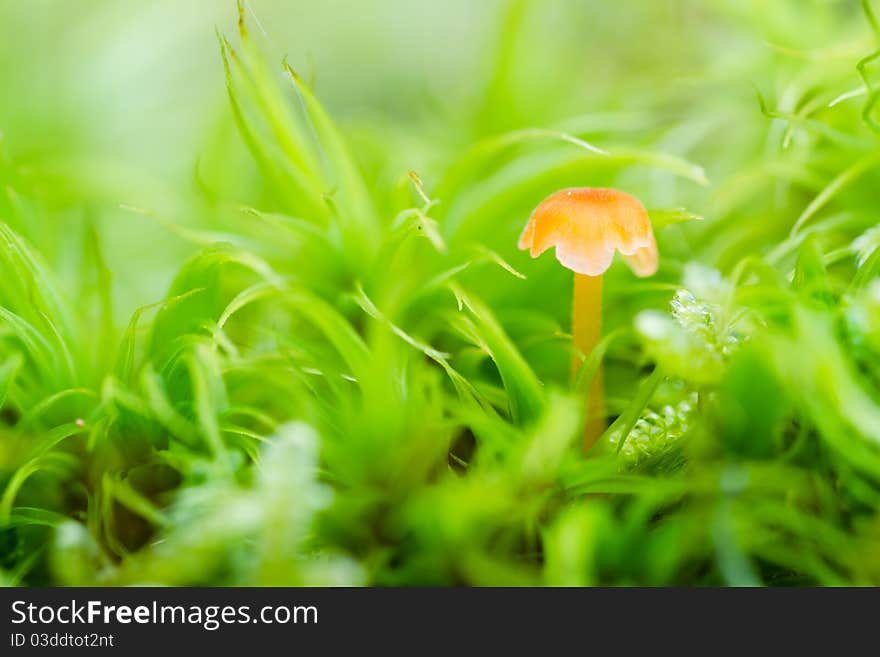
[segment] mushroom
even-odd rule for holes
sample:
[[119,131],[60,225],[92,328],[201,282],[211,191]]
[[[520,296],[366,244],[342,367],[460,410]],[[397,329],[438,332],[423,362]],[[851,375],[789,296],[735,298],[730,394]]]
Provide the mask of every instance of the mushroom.
[[[575,273],[573,298],[572,331],[574,345],[580,353],[589,356],[601,338],[602,276],[612,263],[615,250],[619,251],[634,273],[641,278],[653,275],[658,268],[658,252],[648,214],[637,198],[618,190],[603,188],[570,188],[558,191],[542,201],[532,213],[518,243],[519,249],[529,249],[531,257],[536,257],[552,246],[556,246],[555,255],[561,264]],[[585,452],[598,440],[605,428],[601,367],[596,372],[588,393],[583,444]],[[582,363],[577,354],[573,360],[573,377]]]

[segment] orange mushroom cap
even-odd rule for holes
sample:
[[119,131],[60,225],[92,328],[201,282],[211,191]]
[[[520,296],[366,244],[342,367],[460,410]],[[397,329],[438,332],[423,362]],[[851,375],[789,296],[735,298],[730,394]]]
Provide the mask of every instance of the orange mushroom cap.
[[599,188],[570,188],[557,191],[540,203],[532,213],[518,243],[519,249],[529,249],[531,257],[536,257],[552,246],[556,246],[556,256],[561,264],[579,274],[598,276],[604,273],[612,263],[614,251],[619,251],[635,274],[641,277],[653,275],[658,268],[658,252],[648,214],[637,198],[615,189]]

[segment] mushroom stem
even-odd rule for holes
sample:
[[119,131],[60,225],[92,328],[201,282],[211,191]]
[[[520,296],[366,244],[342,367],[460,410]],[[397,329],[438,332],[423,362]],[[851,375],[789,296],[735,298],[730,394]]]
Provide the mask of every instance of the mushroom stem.
[[[599,343],[601,336],[602,294],[602,276],[592,276],[575,273],[574,286],[572,320],[572,331],[574,344],[578,351],[588,357]],[[583,449],[587,452],[605,431],[602,374],[601,363],[593,376],[586,402],[586,419],[583,437]],[[574,377],[582,363],[580,355],[576,352],[572,365],[572,372]]]

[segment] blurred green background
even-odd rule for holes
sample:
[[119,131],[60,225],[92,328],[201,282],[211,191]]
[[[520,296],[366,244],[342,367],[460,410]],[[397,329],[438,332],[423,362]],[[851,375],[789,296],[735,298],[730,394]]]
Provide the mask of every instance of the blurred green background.
[[[322,101],[354,138],[385,142],[379,160],[368,163],[394,176],[411,168],[426,176],[481,135],[517,128],[553,126],[573,117],[596,115],[593,125],[626,135],[661,128],[666,151],[696,157],[717,180],[741,162],[734,158],[764,135],[761,123],[736,119],[757,114],[751,83],[762,84],[768,93],[790,85],[805,56],[782,51],[834,52],[856,59],[868,48],[866,27],[857,2],[772,2],[577,2],[508,3],[504,2],[290,2],[250,0],[256,30],[265,32],[271,57],[288,56],[296,69],[314,82]],[[188,197],[197,165],[216,147],[226,157],[241,158],[229,112],[214,30],[234,24],[234,3],[203,0],[184,2],[94,1],[85,6],[54,0],[36,0],[26,3],[4,2],[0,38],[3,101],[0,111],[5,148],[26,169],[55,183],[45,193],[70,216],[90,211],[112,245],[107,249],[111,262],[126,263],[131,257],[146,258],[143,270],[115,267],[121,319],[163,292],[184,249],[163,230],[113,206],[124,204],[161,212],[177,221],[193,221]],[[219,166],[214,158],[205,167],[240,169],[222,180],[231,197],[248,195],[249,161]],[[653,188],[658,206],[680,201],[662,179]],[[853,68],[837,81],[842,91],[859,83]],[[54,229],[40,238],[42,248],[57,240]]]

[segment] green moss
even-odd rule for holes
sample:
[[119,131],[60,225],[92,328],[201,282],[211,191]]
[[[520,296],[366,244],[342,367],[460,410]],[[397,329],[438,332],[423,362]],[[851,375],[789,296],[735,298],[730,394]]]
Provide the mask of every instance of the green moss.
[[[425,39],[424,86],[413,84],[406,68],[331,70],[328,96],[280,57],[246,12],[235,39],[222,28],[211,93],[229,95],[191,126],[196,147],[168,143],[169,159],[199,160],[193,174],[136,161],[122,144],[107,146],[101,123],[59,92],[54,115],[24,110],[41,93],[35,79],[0,63],[9,104],[0,111],[0,550],[3,583],[222,585],[307,584],[628,585],[880,584],[880,293],[878,249],[877,32],[872,5],[837,2],[643,2],[640,9],[516,1],[478,15],[465,5],[438,9],[452,25],[477,21],[489,38],[466,32],[477,66],[446,58],[447,46]],[[617,186],[641,197],[654,220],[661,257],[657,277],[639,280],[617,262],[605,276],[604,342],[571,382],[570,275],[548,254],[534,261],[516,249],[517,238],[534,204],[560,187]],[[610,427],[591,454],[580,452],[584,391],[602,356]],[[38,70],[47,55],[23,39],[0,37],[0,62],[19,59],[23,71]],[[394,44],[407,30],[372,26],[361,43]],[[366,75],[373,93],[364,108],[345,93]],[[12,20],[25,36],[41,23],[21,5]],[[141,115],[137,129],[146,145],[161,118]]]

